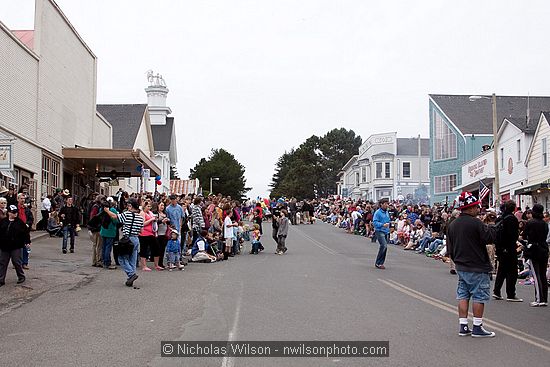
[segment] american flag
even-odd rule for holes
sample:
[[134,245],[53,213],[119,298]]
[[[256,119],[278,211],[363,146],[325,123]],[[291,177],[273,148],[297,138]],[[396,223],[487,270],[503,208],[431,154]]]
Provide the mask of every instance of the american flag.
[[480,180],[480,185],[479,192],[480,194],[479,201],[481,201],[490,193],[490,189]]

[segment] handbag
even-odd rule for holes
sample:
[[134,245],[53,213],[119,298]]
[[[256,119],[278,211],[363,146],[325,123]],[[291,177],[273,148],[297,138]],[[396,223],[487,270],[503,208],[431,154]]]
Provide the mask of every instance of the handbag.
[[[130,239],[129,236],[125,235],[121,238],[120,238],[116,246],[118,250],[118,254],[121,255],[130,255],[133,253],[134,249],[134,245]],[[130,228],[132,228],[134,223],[135,215],[135,213],[131,213],[133,214],[132,219],[130,226]]]
[[118,242],[117,247],[119,255],[131,255],[134,249],[134,245],[133,244],[128,236],[123,236]]

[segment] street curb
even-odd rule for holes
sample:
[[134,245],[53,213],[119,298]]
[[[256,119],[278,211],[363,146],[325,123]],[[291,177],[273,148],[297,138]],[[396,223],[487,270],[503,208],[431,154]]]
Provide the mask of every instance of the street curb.
[[41,239],[50,235],[49,234],[47,231],[33,231],[30,236],[31,238],[31,242],[33,242]]

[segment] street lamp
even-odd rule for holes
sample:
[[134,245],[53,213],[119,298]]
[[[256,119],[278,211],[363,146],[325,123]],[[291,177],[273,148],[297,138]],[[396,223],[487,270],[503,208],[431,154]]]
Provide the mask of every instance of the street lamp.
[[210,194],[213,194],[212,189],[213,191],[213,180],[218,181],[221,179],[218,177],[210,177]]
[[493,140],[494,169],[494,175],[495,175],[493,188],[494,192],[494,206],[496,209],[500,199],[499,176],[498,153],[497,148],[498,144],[497,127],[496,96],[494,92],[491,96],[483,96],[475,95],[469,97],[469,101],[476,101],[482,99],[490,99],[492,106],[492,127],[494,139]]

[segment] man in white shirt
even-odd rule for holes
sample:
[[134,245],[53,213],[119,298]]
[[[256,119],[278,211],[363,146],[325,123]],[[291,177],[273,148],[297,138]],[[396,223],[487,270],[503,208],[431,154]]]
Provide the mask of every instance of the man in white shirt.
[[355,210],[351,213],[352,223],[354,231],[358,231],[358,219],[361,218],[362,214],[361,213],[361,207],[359,206],[357,206],[356,210]]
[[230,255],[232,246],[233,246],[234,232],[233,228],[239,225],[233,221],[233,213],[231,210],[230,213],[225,217],[224,222],[224,227],[225,247],[223,252],[224,256],[224,260],[227,260]]
[[44,230],[47,228],[47,224],[52,205],[50,199],[52,198],[51,195],[47,195],[47,196],[43,198],[41,205],[41,210],[42,218],[37,224],[37,230]]

